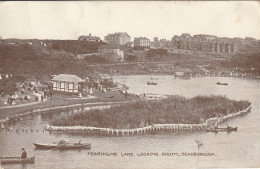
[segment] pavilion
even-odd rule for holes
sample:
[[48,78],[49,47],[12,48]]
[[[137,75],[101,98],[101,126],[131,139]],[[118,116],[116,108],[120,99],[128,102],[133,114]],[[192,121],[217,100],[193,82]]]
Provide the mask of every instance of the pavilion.
[[52,83],[52,87],[53,91],[58,91],[72,93],[77,93],[82,92],[82,85],[84,80],[75,75],[67,74],[59,74],[51,79]]

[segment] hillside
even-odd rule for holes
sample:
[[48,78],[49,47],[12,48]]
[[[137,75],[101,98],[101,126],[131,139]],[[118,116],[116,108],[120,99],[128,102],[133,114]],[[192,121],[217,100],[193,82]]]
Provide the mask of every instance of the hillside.
[[245,54],[237,54],[232,57],[229,61],[221,62],[221,67],[230,68],[234,68],[239,67],[243,69],[244,73],[249,73],[258,74],[259,76],[260,72],[260,53],[249,53]]
[[50,75],[62,73],[67,73],[79,75],[81,77],[85,77],[93,72],[89,70],[83,63],[78,61],[73,53],[62,50],[55,50],[50,47],[45,47],[38,45],[34,45],[23,44],[19,45],[0,45],[0,73],[12,73],[14,77],[19,77],[36,79],[40,79],[42,80],[50,78]]
[[98,48],[100,45],[107,44],[103,42],[89,42],[85,41],[71,40],[53,40],[51,41],[50,41],[52,49],[58,50],[62,50],[68,52],[70,52],[76,55],[77,54],[95,53],[99,52],[98,51]]

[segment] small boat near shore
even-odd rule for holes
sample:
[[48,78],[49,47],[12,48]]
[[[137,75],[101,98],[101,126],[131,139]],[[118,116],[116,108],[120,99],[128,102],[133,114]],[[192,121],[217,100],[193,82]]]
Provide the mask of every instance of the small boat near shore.
[[237,131],[237,128],[239,127],[228,127],[224,128],[215,128],[219,131]]
[[33,143],[36,149],[42,149],[49,150],[56,149],[63,150],[78,149],[91,149],[91,143],[67,143],[60,145],[56,143],[55,145],[55,143],[51,144],[45,144],[37,143]]
[[228,85],[228,83],[224,83],[218,82],[215,84],[220,85]]
[[186,79],[190,79],[190,73],[188,72],[175,72],[174,74],[174,78]]
[[35,158],[34,156],[29,158],[23,159],[22,159],[19,157],[0,157],[1,164],[19,164],[17,163],[26,164],[34,164],[35,162]]
[[228,132],[233,131],[237,131],[237,128],[239,127],[230,127],[222,128],[216,127],[218,128],[207,129],[204,131],[209,132],[215,132],[215,133],[223,131],[227,131]]
[[205,132],[213,132],[217,133],[219,131],[215,129],[206,129]]
[[147,85],[158,85],[156,84],[158,83],[149,81],[148,80]]
[[158,79],[151,77],[151,78],[147,83],[147,85],[157,85],[157,82],[156,82]]

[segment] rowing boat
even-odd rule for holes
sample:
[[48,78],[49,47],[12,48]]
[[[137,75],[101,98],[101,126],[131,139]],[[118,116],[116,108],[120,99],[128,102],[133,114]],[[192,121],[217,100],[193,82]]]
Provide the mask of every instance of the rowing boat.
[[204,131],[209,132],[213,132],[217,133],[219,131],[216,129],[207,129]]
[[15,164],[20,163],[25,164],[29,163],[27,164],[34,164],[35,162],[35,158],[34,156],[29,158],[23,159],[22,159],[19,157],[0,157],[1,163],[2,164]]
[[33,143],[36,149],[47,149],[45,150],[55,149],[66,150],[73,149],[89,149],[91,148],[91,144],[89,143],[86,144],[82,143],[66,143],[61,145],[55,144],[47,144]]
[[156,84],[158,83],[149,81],[148,80],[147,85],[158,85]]
[[237,131],[237,127],[228,127],[226,128],[221,128],[207,129],[204,131],[209,132],[217,132],[215,133],[219,132],[224,131],[230,132],[228,131]]
[[237,127],[227,127],[225,128],[215,128],[219,131],[237,131]]
[[224,83],[218,82],[215,84],[220,85],[228,85],[228,83]]

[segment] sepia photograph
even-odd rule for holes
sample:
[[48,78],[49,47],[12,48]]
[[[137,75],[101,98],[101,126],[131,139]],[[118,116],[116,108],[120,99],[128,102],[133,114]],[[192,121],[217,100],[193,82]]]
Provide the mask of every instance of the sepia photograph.
[[0,2],[0,169],[175,169],[260,168],[260,1],[254,1],[10,1]]

